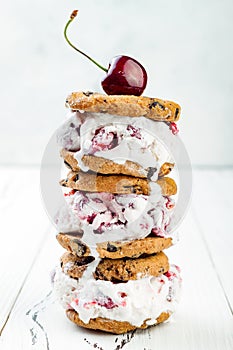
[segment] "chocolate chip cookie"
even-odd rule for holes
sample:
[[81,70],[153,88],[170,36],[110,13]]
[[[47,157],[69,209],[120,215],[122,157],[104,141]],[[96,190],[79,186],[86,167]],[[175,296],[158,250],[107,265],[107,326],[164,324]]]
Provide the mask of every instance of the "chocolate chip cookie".
[[133,258],[111,259],[106,258],[101,260],[95,270],[94,275],[95,279],[103,280],[107,280],[115,283],[119,283],[126,282],[130,280],[136,280],[143,277],[150,275],[156,277],[162,274],[167,272],[169,269],[169,264],[167,256],[162,252],[156,254],[138,258],[134,259]]
[[155,98],[141,96],[125,95],[106,95],[98,93],[86,92],[74,92],[66,98],[66,107],[67,107],[73,110],[80,110],[88,112],[101,113],[107,113],[113,115],[136,117],[144,116],[145,117],[157,121],[175,122],[179,120],[181,108],[177,103],[171,101],[167,101]]
[[[116,194],[133,194],[131,193],[139,194],[150,195],[150,184],[149,180],[125,175],[102,175],[90,173],[78,172],[72,172],[71,170],[68,174],[66,179],[59,181],[62,186],[86,192],[104,192]],[[157,182],[161,188],[163,196],[168,196],[175,195],[177,191],[177,187],[175,182],[172,178],[166,177],[161,177]]]
[[[99,317],[94,319],[90,319],[89,323],[84,323],[79,317],[78,313],[76,311],[72,310],[67,310],[66,313],[67,316],[70,320],[71,321],[79,326],[90,329],[99,330],[115,334],[120,334],[128,332],[134,330],[138,328],[144,329],[149,327],[150,326],[146,323],[146,319],[143,324],[139,327],[134,326],[128,322],[124,321],[119,321],[102,318]],[[162,312],[158,318],[155,320],[158,322],[154,325],[164,322],[169,318],[170,314],[167,312]]]

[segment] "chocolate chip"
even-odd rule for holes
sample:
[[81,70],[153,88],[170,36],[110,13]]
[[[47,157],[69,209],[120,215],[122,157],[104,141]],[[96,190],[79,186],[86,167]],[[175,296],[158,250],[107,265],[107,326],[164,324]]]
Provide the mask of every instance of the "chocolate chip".
[[92,256],[88,256],[86,257],[80,258],[80,259],[75,261],[74,264],[78,266],[81,266],[86,265],[90,263],[96,259]]
[[94,277],[95,279],[99,279],[100,275],[100,273],[98,269],[96,267],[96,269],[94,273]]
[[98,280],[99,279],[106,280],[105,276],[104,276],[100,270],[97,268],[99,267],[97,267],[94,273],[94,278]]
[[143,193],[143,192],[142,188],[138,185],[136,186],[134,186],[133,189],[132,193],[134,193],[138,194]]
[[126,272],[127,272],[129,276],[132,276],[132,271],[130,269],[126,268]]
[[74,177],[73,181],[74,179],[75,182],[79,180],[79,175],[78,174]]
[[85,254],[87,250],[87,249],[86,245],[82,243],[77,239],[73,239],[73,241],[71,243],[72,250],[74,250],[77,256],[81,256]]
[[108,242],[107,245],[107,251],[110,252],[115,252],[119,249],[117,247],[113,245]]
[[149,109],[151,109],[157,106],[158,104],[159,108],[162,108],[160,109],[165,110],[165,107],[157,101],[152,102],[149,106]]
[[93,94],[93,92],[87,91],[88,92],[83,92],[84,95],[88,97]]
[[67,185],[68,179],[64,179],[66,180],[62,180],[60,183],[62,187],[63,186],[66,187]]
[[70,123],[70,127],[73,128],[75,127],[75,124],[74,123]]
[[134,185],[136,186],[130,185],[132,186],[128,185],[130,186],[123,186],[123,188],[128,189],[130,189],[131,193],[138,193],[136,194],[142,193],[142,190],[140,186]]
[[92,256],[87,256],[89,257],[85,257],[84,260],[86,263],[87,264],[88,264],[95,260],[96,259]]
[[64,159],[64,164],[70,169],[72,169],[71,165],[66,161]]
[[179,108],[176,108],[175,115],[175,119],[176,119],[179,113]]

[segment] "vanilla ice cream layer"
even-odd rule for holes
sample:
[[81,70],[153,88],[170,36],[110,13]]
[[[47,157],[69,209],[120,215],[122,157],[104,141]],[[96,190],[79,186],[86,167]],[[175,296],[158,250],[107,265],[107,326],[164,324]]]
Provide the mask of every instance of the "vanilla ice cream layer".
[[81,118],[82,114],[80,113],[74,113],[70,112],[67,116],[68,118],[57,131],[57,141],[58,143],[61,147],[71,151],[76,151],[80,149],[80,128],[82,123],[82,119]]
[[160,141],[156,137],[156,128],[157,122],[143,117],[124,117],[112,115],[104,113],[71,112],[71,116],[59,129],[57,135],[58,142],[60,146],[69,150],[76,151],[75,157],[78,161],[80,168],[84,171],[90,170],[83,164],[82,159],[83,155],[93,155],[111,160],[122,165],[127,160],[137,163],[144,169],[151,168],[156,168],[155,172],[152,179],[156,180],[158,176],[158,172],[161,164],[167,161],[171,161],[170,157],[167,151]]
[[79,314],[79,318],[86,324],[92,319],[100,317],[118,321],[126,321],[135,326],[140,327],[146,319],[148,325],[156,324],[156,320],[162,312],[173,313],[179,300],[181,284],[180,272],[178,266],[172,265],[167,273],[157,277],[149,276],[135,280],[131,280],[125,283],[114,284],[110,281],[96,280],[94,278],[77,280],[69,277],[58,268],[54,280],[54,291],[59,301],[65,309],[73,309]]
[[169,197],[162,196],[160,186],[155,183],[151,183],[151,193],[149,196],[145,195],[129,194],[114,194],[102,192],[100,193],[91,193],[79,191],[71,191],[65,198],[69,201],[68,205],[79,222],[79,226],[83,232],[82,240],[89,245],[110,240],[114,241],[121,240],[119,241],[138,239],[146,237],[151,233],[160,237],[171,237],[168,232],[168,229],[174,206],[173,200]]
[[54,222],[58,231],[66,233],[69,232],[79,232],[82,230],[80,220],[76,214],[71,210],[71,208],[73,204],[73,200],[72,196],[66,196],[65,198],[65,202],[60,207],[56,213],[55,217],[54,218]]

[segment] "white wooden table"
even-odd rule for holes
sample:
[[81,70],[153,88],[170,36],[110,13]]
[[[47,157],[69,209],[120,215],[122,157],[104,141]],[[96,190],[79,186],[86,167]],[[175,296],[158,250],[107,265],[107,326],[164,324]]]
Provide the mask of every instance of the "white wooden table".
[[233,211],[233,170],[194,170],[193,201],[189,212],[180,229],[181,242],[167,251],[171,261],[181,266],[183,278],[183,293],[180,305],[171,322],[143,331],[137,331],[132,334],[117,336],[84,330],[73,325],[66,317],[60,306],[53,301],[49,273],[57,263],[63,251],[55,239],[55,229],[51,226],[42,206],[39,189],[39,168],[15,168],[0,168],[0,214],[1,234],[0,257],[0,350],[58,350],[67,348],[85,350],[97,349],[102,350],[134,349],[143,350],[233,350],[233,326],[232,319],[233,297],[233,276],[232,269],[233,227],[232,223]]

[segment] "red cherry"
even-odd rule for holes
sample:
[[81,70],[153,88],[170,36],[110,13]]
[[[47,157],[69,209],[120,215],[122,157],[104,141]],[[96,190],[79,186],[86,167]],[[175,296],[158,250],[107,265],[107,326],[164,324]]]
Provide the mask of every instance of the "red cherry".
[[147,82],[147,74],[143,66],[139,62],[132,58],[127,56],[117,56],[112,59],[109,65],[107,76],[103,79],[101,83],[104,91],[109,95],[120,95],[118,94],[127,95],[133,95],[140,96],[143,92],[146,86]]
[[109,65],[108,69],[106,69],[85,53],[74,46],[70,41],[67,36],[67,30],[70,24],[77,15],[78,11],[74,10],[71,15],[69,20],[66,25],[64,31],[64,35],[67,42],[71,47],[87,58],[100,68],[106,72],[107,76],[103,79],[101,83],[104,91],[109,95],[133,95],[140,96],[143,92],[146,86],[147,82],[147,74],[143,66],[139,62],[132,58],[127,56],[117,56],[113,58]]
[[178,134],[179,130],[175,122],[170,122],[169,127],[173,134],[176,135]]

